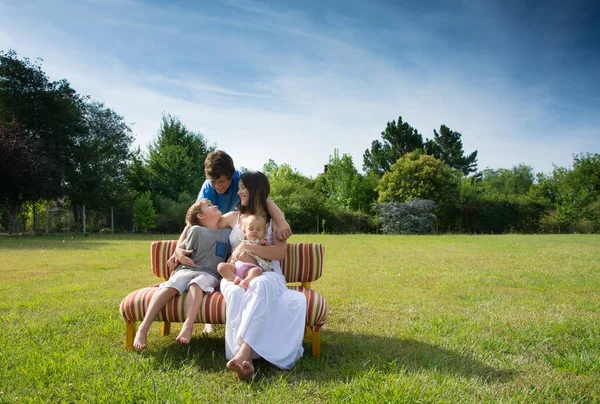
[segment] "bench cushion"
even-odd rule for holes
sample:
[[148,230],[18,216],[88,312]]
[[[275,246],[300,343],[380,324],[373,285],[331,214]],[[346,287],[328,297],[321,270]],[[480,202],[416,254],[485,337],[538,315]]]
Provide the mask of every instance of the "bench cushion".
[[[159,289],[157,284],[153,286],[144,288],[132,292],[123,299],[120,306],[120,310],[121,314],[126,321],[142,321],[152,297]],[[320,328],[325,322],[328,310],[325,299],[315,290],[298,286],[291,286],[290,288],[301,292],[307,297],[307,306],[306,325],[312,327]],[[225,300],[221,293],[217,291],[210,294],[205,294],[196,322],[201,323],[224,324],[226,316],[225,305]],[[185,319],[185,314],[184,303],[186,294],[175,296],[157,315],[156,321],[175,322],[183,322]]]

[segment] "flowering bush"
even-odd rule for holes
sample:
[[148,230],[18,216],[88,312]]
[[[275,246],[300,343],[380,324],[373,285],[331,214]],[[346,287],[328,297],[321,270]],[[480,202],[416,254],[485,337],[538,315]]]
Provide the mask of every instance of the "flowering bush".
[[381,228],[382,232],[391,234],[395,233],[408,234],[425,234],[435,232],[437,217],[431,212],[435,209],[436,205],[432,200],[416,199],[402,203],[396,202],[382,203],[372,206],[381,224]]

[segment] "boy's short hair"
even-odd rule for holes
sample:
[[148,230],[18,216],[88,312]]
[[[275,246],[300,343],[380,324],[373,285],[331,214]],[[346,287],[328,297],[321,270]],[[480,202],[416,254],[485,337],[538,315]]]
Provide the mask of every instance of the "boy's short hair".
[[207,154],[204,164],[204,168],[207,179],[212,180],[217,180],[223,175],[229,180],[231,180],[235,173],[235,167],[232,159],[226,152],[219,150]]
[[208,199],[204,198],[197,201],[193,204],[191,205],[186,214],[186,222],[189,226],[200,225],[197,215],[202,213],[202,202],[207,200]]

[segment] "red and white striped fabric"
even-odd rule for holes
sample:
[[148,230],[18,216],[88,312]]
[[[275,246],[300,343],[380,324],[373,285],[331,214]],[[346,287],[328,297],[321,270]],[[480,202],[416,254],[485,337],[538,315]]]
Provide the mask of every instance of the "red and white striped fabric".
[[296,243],[294,244],[287,244],[287,248],[286,257],[282,263],[282,270],[287,282],[311,282],[321,278],[323,267],[323,245],[311,243]]
[[[323,268],[323,245],[308,243],[287,244],[286,257],[282,264],[282,270],[287,282],[312,282],[321,277]],[[154,285],[132,292],[124,298],[120,305],[120,313],[126,321],[142,321],[145,314],[151,298],[158,290],[158,286]],[[315,290],[301,286],[290,286],[290,288],[304,293],[307,299],[307,306],[306,325],[318,330],[326,321],[328,309],[325,299]],[[202,323],[225,324],[225,300],[219,291],[205,295],[196,322]],[[158,277],[166,280],[171,274],[166,265],[167,260],[173,253],[176,247],[177,240],[154,241],[151,246],[151,261],[153,273]],[[186,294],[173,298],[158,315],[155,321],[174,322],[183,322],[185,318],[184,305]]]
[[168,279],[173,271],[167,269],[167,259],[174,253],[177,244],[177,240],[163,240],[161,241],[156,241],[151,244],[151,264],[153,273],[164,280]]
[[[153,295],[159,290],[158,286],[152,286],[132,292],[123,299],[120,306],[120,310],[121,314],[125,320],[134,321],[142,321],[147,310],[150,301]],[[200,323],[221,324],[225,323],[225,300],[221,293],[217,291],[207,295],[205,294],[196,322]],[[171,299],[167,304],[157,315],[156,321],[175,322],[183,322],[185,319],[184,305],[186,293],[180,296],[178,295]]]

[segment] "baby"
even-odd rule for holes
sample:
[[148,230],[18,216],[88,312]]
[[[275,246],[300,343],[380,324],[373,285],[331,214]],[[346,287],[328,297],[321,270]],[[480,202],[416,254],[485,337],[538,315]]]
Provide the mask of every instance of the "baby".
[[[246,250],[242,250],[236,258],[226,263],[220,263],[218,266],[218,272],[224,278],[243,288],[248,288],[250,281],[258,276],[264,271],[272,271],[271,261],[258,256]],[[242,230],[244,234],[244,242],[253,244],[266,245],[266,221],[262,216],[254,215],[249,215],[242,220]]]

